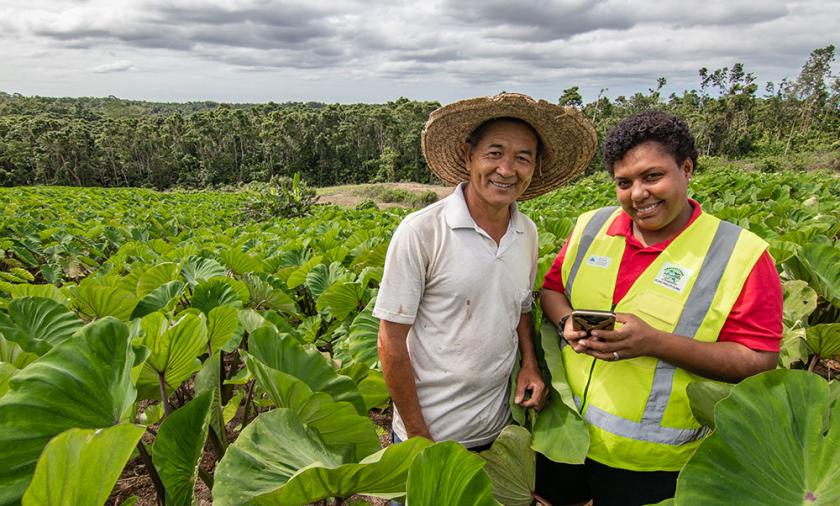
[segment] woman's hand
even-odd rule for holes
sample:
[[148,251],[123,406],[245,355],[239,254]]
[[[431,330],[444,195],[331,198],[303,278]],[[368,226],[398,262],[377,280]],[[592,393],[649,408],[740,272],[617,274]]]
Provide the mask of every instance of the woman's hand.
[[569,316],[566,321],[563,333],[563,337],[569,344],[576,353],[585,353],[589,350],[585,338],[587,338],[587,332],[583,330],[575,330],[573,318]]
[[585,348],[585,353],[602,360],[611,361],[642,356],[656,356],[663,337],[664,333],[655,329],[633,314],[625,313],[616,313],[616,322],[622,324],[620,328],[613,330],[592,330],[589,338],[581,339],[577,342],[578,346]]

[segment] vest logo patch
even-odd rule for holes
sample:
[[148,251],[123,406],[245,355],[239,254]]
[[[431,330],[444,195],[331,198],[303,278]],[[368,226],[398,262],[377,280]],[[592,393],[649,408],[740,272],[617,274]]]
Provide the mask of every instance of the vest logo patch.
[[686,284],[692,273],[687,269],[677,265],[666,262],[661,269],[655,278],[654,283],[678,292],[682,292]]
[[591,255],[586,258],[585,265],[596,267],[603,268],[608,268],[611,262],[611,258],[604,256]]

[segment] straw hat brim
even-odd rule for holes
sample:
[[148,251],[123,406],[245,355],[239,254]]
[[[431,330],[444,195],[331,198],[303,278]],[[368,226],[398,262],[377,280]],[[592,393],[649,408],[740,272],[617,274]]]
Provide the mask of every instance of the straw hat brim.
[[542,144],[540,158],[529,186],[518,199],[525,200],[544,194],[574,179],[585,169],[594,155],[597,145],[596,133],[591,123],[581,112],[574,108],[561,106],[542,100],[537,101],[525,95],[514,93],[503,93],[492,97],[481,97],[459,101],[442,107],[432,112],[422,132],[421,143],[424,155],[431,170],[443,180],[453,184],[469,180],[469,174],[465,167],[463,146],[469,136],[479,125],[490,119],[502,117],[514,117],[527,122],[537,131]]

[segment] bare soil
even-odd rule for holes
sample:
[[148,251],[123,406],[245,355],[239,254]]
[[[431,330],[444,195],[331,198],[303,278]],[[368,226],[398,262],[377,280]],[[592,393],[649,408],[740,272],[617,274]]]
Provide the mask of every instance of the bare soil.
[[[438,196],[438,200],[447,196],[454,190],[454,187],[448,186],[431,185],[416,183],[380,183],[376,184],[368,184],[348,185],[318,188],[317,191],[319,198],[318,202],[323,203],[332,204],[344,207],[353,207],[370,197],[366,195],[372,187],[385,187],[399,189],[415,193],[420,193],[426,191],[434,191]],[[377,202],[379,208],[396,207],[404,207],[402,204]]]

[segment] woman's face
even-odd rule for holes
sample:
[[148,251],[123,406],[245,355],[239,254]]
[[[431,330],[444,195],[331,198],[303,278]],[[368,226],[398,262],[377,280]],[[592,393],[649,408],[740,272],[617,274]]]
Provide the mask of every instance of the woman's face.
[[617,197],[624,210],[632,219],[635,225],[635,232],[641,235],[646,244],[654,244],[672,238],[684,227],[691,215],[691,208],[687,198],[687,186],[693,171],[693,164],[689,158],[680,165],[658,142],[650,141],[639,145],[628,151],[622,159],[614,164],[614,179]]

